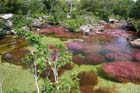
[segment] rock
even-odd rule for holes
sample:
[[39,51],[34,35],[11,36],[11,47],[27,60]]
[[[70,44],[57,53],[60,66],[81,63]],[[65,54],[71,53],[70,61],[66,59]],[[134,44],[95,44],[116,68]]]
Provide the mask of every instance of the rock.
[[8,52],[4,54],[3,53],[2,59],[3,61],[1,62],[5,62],[6,61],[13,64],[18,65],[24,66],[27,64],[20,61],[22,61],[22,57],[23,58],[31,52],[27,49],[16,49],[14,50],[10,51],[12,52]]
[[22,27],[24,29],[22,30],[29,31],[30,31],[30,29],[27,25]]
[[87,35],[92,31],[93,27],[92,25],[88,24],[86,25],[84,25],[79,28],[80,31],[85,35]]
[[124,27],[122,28],[128,31],[136,31],[136,29],[134,25],[130,22],[125,22],[127,23],[124,23],[122,27]]
[[7,20],[12,18],[14,15],[15,14],[0,14],[0,18],[3,19]]
[[140,83],[140,63],[134,62],[127,62],[121,61],[123,62],[116,62],[110,63],[103,65],[102,69],[106,76],[110,78],[114,78],[113,79],[118,81],[121,82],[125,82],[125,83],[127,82]]
[[113,18],[109,18],[109,22],[111,23],[115,23],[119,21],[118,20]]
[[104,25],[108,24],[107,23],[106,21],[102,20],[101,21],[100,19],[99,24]]
[[130,41],[130,44],[134,47],[140,47],[140,39],[136,39],[132,41]]
[[13,22],[11,20],[7,20],[6,26],[8,27],[6,28],[12,29],[13,25]]

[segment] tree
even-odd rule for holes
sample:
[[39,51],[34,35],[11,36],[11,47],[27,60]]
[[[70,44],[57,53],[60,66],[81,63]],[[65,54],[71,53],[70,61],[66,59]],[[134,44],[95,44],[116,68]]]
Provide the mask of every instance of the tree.
[[[58,69],[68,63],[71,62],[72,56],[72,54],[71,53],[67,51],[66,47],[63,45],[59,44],[55,46],[52,47],[54,48],[50,48],[49,45],[45,44],[42,44],[41,41],[41,36],[38,35],[33,33],[34,32],[26,32],[21,29],[19,29],[17,34],[24,36],[35,49],[31,51],[30,55],[26,56],[23,60],[24,62],[31,63],[31,68],[34,76],[36,88],[37,89],[37,93],[40,93],[40,90],[38,81],[40,78],[40,74],[47,68],[45,67],[50,67],[53,72],[53,73],[55,80],[53,84],[54,86],[53,85],[53,90],[58,91],[60,91],[61,88],[60,87],[58,84],[62,82],[59,81],[59,78]],[[48,90],[49,84],[46,89],[46,91]],[[46,78],[48,78],[47,76]],[[61,91],[63,91],[62,89]]]
[[140,17],[140,9],[139,11],[140,7],[140,0],[137,0],[133,5],[131,10],[130,13],[130,17],[137,19],[139,19]]

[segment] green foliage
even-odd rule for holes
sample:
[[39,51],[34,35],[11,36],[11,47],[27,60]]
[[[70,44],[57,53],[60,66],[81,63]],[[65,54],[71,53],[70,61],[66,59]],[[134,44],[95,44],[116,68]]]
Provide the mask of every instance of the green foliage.
[[128,18],[129,16],[130,11],[134,2],[133,0],[99,0],[101,1],[95,0],[81,0],[81,9],[84,10],[89,11],[95,14],[101,18],[105,20],[108,20],[108,16],[112,14],[118,15],[124,17],[124,18]]
[[0,20],[0,28],[4,28],[3,29],[7,27],[6,25],[6,21],[4,20]]
[[64,26],[68,28],[72,31],[74,32],[78,32],[79,27],[84,24],[85,24],[85,20],[84,19],[79,17],[80,18],[73,19],[69,19],[64,21],[63,24]]
[[140,17],[140,9],[139,11],[140,7],[140,0],[137,0],[133,5],[131,10],[130,13],[130,17],[132,18],[139,19]]
[[[59,1],[54,0],[50,1],[51,6],[49,7],[51,8],[48,8],[49,13],[50,15],[48,19],[48,21],[52,24],[57,25],[55,24],[60,24],[64,19],[65,21],[68,11],[68,6],[66,2],[64,1]],[[49,3],[49,0],[48,1]]]
[[15,28],[20,28],[26,25],[30,26],[30,25],[33,21],[33,19],[31,18],[26,17],[28,16],[20,15],[15,15],[13,19],[14,27]]
[[44,7],[45,7],[42,1],[43,0],[0,0],[0,13],[8,13],[21,14],[26,15],[27,14],[31,14],[29,15],[36,13],[44,12]]
[[[33,65],[31,66],[33,71],[34,77],[36,77],[35,79],[37,82],[40,76],[39,75],[45,70],[47,66],[50,66],[53,71],[54,76],[55,78],[55,82],[53,83],[49,81],[48,80],[45,88],[50,89],[48,90],[53,92],[51,93],[53,93],[54,89],[58,91],[60,91],[60,90],[65,92],[67,90],[68,92],[68,89],[65,89],[64,91],[64,87],[61,86],[66,84],[63,84],[68,82],[64,82],[64,80],[61,81],[58,76],[58,69],[66,64],[71,62],[72,56],[72,54],[66,50],[66,47],[60,44],[54,46],[54,48],[52,49],[49,48],[49,45],[44,44],[41,42],[40,42],[42,37],[38,35],[33,33],[34,32],[25,32],[24,30],[20,29],[19,28],[18,34],[22,35],[23,36],[28,40],[30,44],[34,46],[35,50],[31,50],[31,54],[27,56],[23,59],[23,61],[29,63],[29,62]],[[65,88],[67,88],[66,86]],[[59,87],[61,88],[58,88]]]
[[72,78],[64,78],[64,77],[58,80],[60,81],[52,83],[49,79],[45,79],[44,83],[45,82],[44,90],[43,93],[80,93],[79,88],[79,79],[77,78],[75,73],[73,73],[69,76]]
[[136,20],[131,18],[127,19],[133,24],[136,29],[137,32],[140,31],[140,20]]

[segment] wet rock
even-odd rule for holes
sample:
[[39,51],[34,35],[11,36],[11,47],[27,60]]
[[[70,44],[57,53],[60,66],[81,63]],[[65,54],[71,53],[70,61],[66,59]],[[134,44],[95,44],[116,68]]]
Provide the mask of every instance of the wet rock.
[[113,23],[111,24],[118,22],[118,20],[113,18],[109,18],[109,23]]
[[79,28],[80,31],[85,35],[89,35],[93,28],[93,26],[89,24],[85,25],[84,25]]
[[140,47],[140,39],[136,39],[132,41],[130,41],[130,44],[134,47]]
[[140,83],[140,63],[134,62],[112,62],[114,63],[110,63],[103,65],[102,69],[106,76],[110,78],[114,78],[113,79],[118,81],[121,82],[125,82],[125,83],[127,82]]
[[24,66],[27,64],[22,62],[22,58],[23,58],[31,52],[27,49],[16,49],[14,50],[13,50],[2,55],[2,62],[5,62],[6,61],[12,64]]

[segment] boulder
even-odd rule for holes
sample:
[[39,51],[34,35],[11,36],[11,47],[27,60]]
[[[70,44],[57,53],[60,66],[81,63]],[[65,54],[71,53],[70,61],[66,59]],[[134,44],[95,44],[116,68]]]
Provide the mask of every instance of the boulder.
[[120,82],[125,82],[125,83],[127,82],[140,83],[140,63],[136,62],[126,62],[124,61],[120,62],[122,61],[118,62],[120,61],[117,62],[109,63],[102,66],[102,69],[105,75],[108,77]]
[[132,41],[130,41],[130,44],[134,47],[140,47],[140,39],[136,39]]
[[92,32],[93,26],[89,24],[85,25],[84,25],[79,28],[80,31],[85,35],[86,35],[90,34],[91,30]]
[[15,15],[13,14],[0,14],[0,19],[5,19],[6,20],[10,19]]

